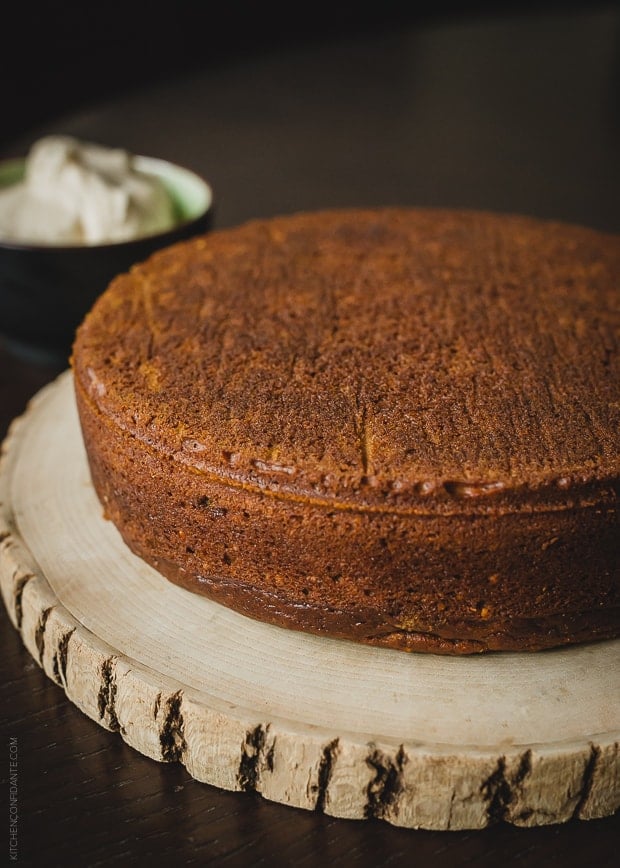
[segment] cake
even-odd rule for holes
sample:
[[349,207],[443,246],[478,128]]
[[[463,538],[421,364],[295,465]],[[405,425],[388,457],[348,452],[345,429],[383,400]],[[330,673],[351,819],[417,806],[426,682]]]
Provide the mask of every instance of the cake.
[[406,651],[460,654],[503,650],[530,651],[617,637],[620,633],[618,598],[620,361],[618,353],[620,245],[618,236],[580,226],[522,216],[462,210],[387,208],[333,209],[253,220],[168,247],[114,279],[78,328],[71,358],[79,416],[94,487],[108,517],[132,551],[175,584],[255,619],[285,628]]

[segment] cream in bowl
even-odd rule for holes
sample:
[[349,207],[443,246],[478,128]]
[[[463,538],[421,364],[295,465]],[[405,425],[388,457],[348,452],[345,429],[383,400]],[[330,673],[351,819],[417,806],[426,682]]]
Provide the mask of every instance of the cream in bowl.
[[17,347],[26,346],[63,359],[68,357],[75,328],[113,277],[148,257],[155,250],[208,230],[212,222],[213,203],[211,186],[195,172],[171,162],[61,135],[44,136],[32,145],[26,157],[0,162],[0,334]]
[[24,163],[23,179],[0,191],[0,238],[34,244],[98,244],[128,240],[169,230],[177,221],[175,205],[160,177],[140,165],[140,159],[119,148],[110,148],[64,136],[49,136],[36,141]]

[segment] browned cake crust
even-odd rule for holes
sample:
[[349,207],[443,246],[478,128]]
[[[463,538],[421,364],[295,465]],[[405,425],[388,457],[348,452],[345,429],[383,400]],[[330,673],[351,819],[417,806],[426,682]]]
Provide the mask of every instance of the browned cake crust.
[[73,359],[78,407],[94,483],[105,510],[131,548],[173,581],[257,619],[284,626],[406,650],[463,653],[500,649],[533,650],[619,635],[618,540],[620,377],[618,349],[620,238],[580,227],[516,216],[427,209],[367,209],[300,214],[244,224],[168,248],[114,281],[78,329]]

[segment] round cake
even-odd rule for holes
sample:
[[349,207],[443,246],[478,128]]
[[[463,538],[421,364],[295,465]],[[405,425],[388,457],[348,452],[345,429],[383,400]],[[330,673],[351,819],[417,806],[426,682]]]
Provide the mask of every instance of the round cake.
[[513,215],[438,209],[372,208],[327,210],[255,220],[169,247],[112,281],[77,331],[72,358],[78,409],[94,485],[105,512],[134,552],[175,583],[253,618],[288,628],[409,651],[460,654],[499,650],[535,650],[620,636],[619,582],[620,404],[620,238],[580,226]]

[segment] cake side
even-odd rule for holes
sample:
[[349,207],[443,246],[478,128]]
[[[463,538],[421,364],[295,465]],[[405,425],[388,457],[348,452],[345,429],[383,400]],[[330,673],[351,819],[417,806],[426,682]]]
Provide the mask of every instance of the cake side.
[[537,650],[583,640],[613,638],[620,622],[617,574],[617,511],[590,507],[525,514],[442,516],[332,509],[259,491],[238,489],[178,463],[123,431],[102,416],[78,387],[78,402],[94,484],[106,512],[133,551],[177,584],[218,601],[246,615],[282,626],[401,649],[467,654],[490,650]]

